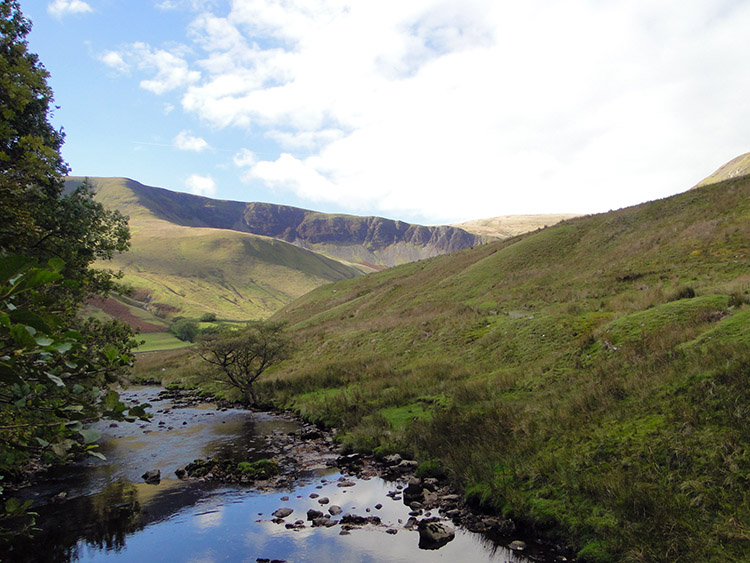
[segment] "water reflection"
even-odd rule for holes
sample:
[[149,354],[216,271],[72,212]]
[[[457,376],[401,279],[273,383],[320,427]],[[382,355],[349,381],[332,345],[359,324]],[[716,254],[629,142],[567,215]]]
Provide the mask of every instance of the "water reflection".
[[[355,487],[337,487],[338,474],[314,476],[299,483],[294,490],[264,493],[248,488],[174,479],[173,470],[195,458],[207,455],[226,457],[265,457],[267,438],[296,429],[293,423],[240,411],[211,414],[195,409],[170,410],[166,405],[159,414],[164,424],[157,419],[148,427],[107,427],[109,441],[104,445],[110,459],[105,463],[90,463],[61,473],[39,490],[27,492],[30,498],[38,498],[39,529],[32,540],[18,540],[11,548],[0,548],[0,561],[38,562],[97,561],[253,561],[257,558],[282,559],[290,561],[483,561],[502,562],[529,561],[479,535],[457,530],[456,539],[437,551],[424,552],[418,548],[418,532],[404,529],[410,508],[386,495],[395,485],[378,479],[356,480]],[[307,528],[292,530],[272,521],[272,512],[283,506],[294,511],[285,521],[305,520],[308,509],[325,510],[334,503],[348,513],[379,516],[384,525],[352,530],[351,535],[340,535],[341,528]],[[144,484],[138,477],[147,469],[160,468],[164,477],[158,485]],[[51,496],[59,490],[73,491],[68,502],[51,502]],[[331,503],[322,506],[312,494],[328,497]],[[393,535],[384,533],[387,528],[398,531]]]

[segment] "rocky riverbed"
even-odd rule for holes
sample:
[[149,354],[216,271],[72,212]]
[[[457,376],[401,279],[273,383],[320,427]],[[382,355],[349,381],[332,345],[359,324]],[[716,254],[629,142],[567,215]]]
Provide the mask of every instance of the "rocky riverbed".
[[41,531],[33,542],[20,542],[0,557],[20,561],[153,560],[148,549],[170,548],[173,561],[194,561],[202,552],[207,560],[233,560],[322,561],[432,561],[436,560],[509,561],[566,561],[566,557],[517,534],[511,521],[473,512],[445,479],[416,476],[417,462],[394,455],[379,459],[353,454],[341,455],[332,433],[300,422],[289,413],[248,412],[230,405],[206,403],[204,398],[180,392],[165,392],[146,388],[123,393],[124,399],[152,402],[154,415],[151,423],[127,424],[97,423],[104,436],[102,450],[109,459],[105,462],[91,461],[45,479],[38,487],[27,490],[27,498],[37,501]]

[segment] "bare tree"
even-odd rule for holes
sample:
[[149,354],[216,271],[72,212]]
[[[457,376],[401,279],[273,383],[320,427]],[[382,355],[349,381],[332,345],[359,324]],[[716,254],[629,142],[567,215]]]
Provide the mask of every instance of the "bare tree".
[[240,329],[223,328],[215,332],[204,334],[199,338],[199,354],[202,359],[219,368],[220,380],[240,390],[247,401],[253,404],[258,403],[254,392],[253,384],[267,368],[278,363],[287,358],[291,350],[290,340],[283,333],[284,323],[264,322],[253,322]]

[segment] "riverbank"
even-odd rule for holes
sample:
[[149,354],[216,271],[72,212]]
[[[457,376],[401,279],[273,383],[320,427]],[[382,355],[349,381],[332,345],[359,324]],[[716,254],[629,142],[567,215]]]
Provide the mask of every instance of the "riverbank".
[[[133,560],[133,550],[145,542],[175,543],[176,553],[187,552],[183,535],[208,528],[217,533],[192,540],[192,551],[231,551],[231,557],[238,556],[235,545],[225,547],[223,537],[236,534],[242,544],[252,529],[253,542],[244,552],[279,560],[306,561],[326,545],[335,550],[340,561],[413,561],[454,560],[469,552],[475,561],[561,561],[563,557],[522,538],[507,535],[509,523],[472,512],[444,480],[419,474],[418,463],[395,456],[379,459],[340,452],[333,433],[299,421],[290,413],[251,412],[224,404],[206,404],[204,397],[188,393],[154,395],[154,390],[136,391],[133,400],[143,402],[145,392],[155,415],[150,423],[125,424],[102,421],[96,424],[104,436],[102,448],[109,460],[96,460],[48,472],[43,482],[25,490],[26,498],[34,500],[41,531],[30,542],[18,542],[0,558],[17,561],[90,560],[88,553],[97,560]],[[175,473],[195,459],[234,460],[245,463],[268,459],[278,466],[278,475],[249,482],[216,479],[217,475],[178,479]],[[233,513],[248,529],[222,515]],[[159,479],[144,479],[149,472],[158,472]],[[122,393],[127,401],[132,391]]]

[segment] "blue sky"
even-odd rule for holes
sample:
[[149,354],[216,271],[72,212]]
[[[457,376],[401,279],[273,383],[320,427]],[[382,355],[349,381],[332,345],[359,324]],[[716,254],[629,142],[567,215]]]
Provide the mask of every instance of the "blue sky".
[[750,3],[715,0],[604,2],[600,0],[378,0],[21,0],[22,10],[34,23],[29,45],[50,72],[58,108],[54,119],[67,133],[63,155],[76,175],[129,177],[146,184],[223,199],[280,203],[325,211],[383,216],[431,225],[510,214],[607,211],[684,191],[731,158],[750,150]]

